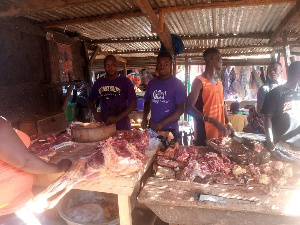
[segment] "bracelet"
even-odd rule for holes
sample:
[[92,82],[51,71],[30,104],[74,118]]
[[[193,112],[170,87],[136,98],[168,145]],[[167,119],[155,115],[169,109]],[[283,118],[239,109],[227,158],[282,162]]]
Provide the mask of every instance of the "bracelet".
[[211,122],[210,121],[211,117],[207,116],[209,115],[204,115],[203,117],[203,121]]

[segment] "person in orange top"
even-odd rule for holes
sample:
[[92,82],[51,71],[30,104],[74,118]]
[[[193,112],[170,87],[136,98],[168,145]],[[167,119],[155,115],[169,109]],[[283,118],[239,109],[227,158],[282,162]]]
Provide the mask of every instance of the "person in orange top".
[[[216,138],[222,136],[228,136],[231,132],[234,133],[234,129],[229,122],[229,120],[226,109],[224,106],[224,102],[223,89],[221,81],[216,77],[216,72],[222,68],[222,57],[218,49],[214,48],[208,48],[203,52],[203,56],[205,61],[206,67],[204,72],[193,81],[191,91],[188,97],[186,105],[186,112],[192,116],[193,116],[195,123],[195,145],[202,146],[206,145],[205,139]],[[224,125],[227,124],[228,126]]]
[[19,221],[14,221],[17,219],[14,213],[23,207],[27,201],[33,197],[31,190],[33,185],[33,174],[40,174],[59,173],[67,170],[71,166],[72,162],[68,159],[63,159],[57,164],[47,163],[32,153],[27,149],[30,144],[30,138],[24,133],[20,131],[14,130],[8,121],[1,117],[0,118],[0,195],[0,224],[18,224]]
[[233,127],[237,132],[242,132],[244,128],[248,125],[248,121],[246,117],[247,116],[241,115],[243,114],[238,114],[239,110],[239,103],[237,102],[233,102],[230,106],[231,115],[230,113],[228,116]]

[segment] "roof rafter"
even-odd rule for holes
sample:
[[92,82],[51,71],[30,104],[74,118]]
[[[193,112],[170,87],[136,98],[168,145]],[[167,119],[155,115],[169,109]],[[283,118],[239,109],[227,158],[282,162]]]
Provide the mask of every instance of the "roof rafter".
[[282,33],[286,31],[286,29],[289,25],[292,22],[297,18],[300,16],[300,0],[297,0],[296,4],[295,5],[281,22],[278,27],[274,32],[269,41],[269,45],[273,45],[276,42],[277,38],[281,37]]
[[[217,35],[213,35],[193,36],[181,36],[182,41],[183,40],[204,40],[219,39],[238,38],[245,38],[264,39],[269,39],[271,35],[270,33],[251,33],[247,34],[240,34],[234,35],[236,34],[221,35],[215,36]],[[91,41],[91,43],[96,44],[100,44],[119,43],[123,43],[142,42],[157,42],[161,41],[157,38],[146,38],[142,37],[144,38],[134,38],[130,39],[126,38],[112,39],[103,39]]]
[[32,12],[48,10],[53,8],[64,7],[71,5],[78,4],[82,4],[92,2],[94,2],[94,0],[51,0],[53,1],[45,0],[19,0],[15,1],[9,1],[9,3],[2,1],[0,7],[0,17],[20,16]]
[[173,43],[171,35],[171,33],[168,28],[169,27],[164,26],[164,30],[161,29],[162,25],[159,19],[153,10],[148,0],[134,0],[135,3],[141,10],[150,23],[152,28],[157,34],[161,41],[164,45],[167,50],[170,54],[173,54],[174,50],[173,47]]
[[[228,1],[222,2],[204,3],[191,5],[181,6],[168,7],[164,7],[157,9],[152,10],[157,14],[161,11],[164,13],[170,13],[183,11],[198,10],[202,9],[223,8],[251,6],[263,5],[280,4],[295,3],[297,0],[284,0],[286,1],[278,0],[240,0],[236,1]],[[53,27],[69,25],[80,24],[105,21],[117,19],[121,19],[144,16],[141,11],[136,11],[134,12],[128,12],[117,14],[111,14],[92,17],[84,18],[80,18],[64,20],[56,21],[42,24],[43,27],[49,28]]]

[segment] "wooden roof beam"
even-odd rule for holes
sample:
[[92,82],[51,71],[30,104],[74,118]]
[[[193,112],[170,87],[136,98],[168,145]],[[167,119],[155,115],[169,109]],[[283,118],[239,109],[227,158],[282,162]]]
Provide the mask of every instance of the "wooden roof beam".
[[162,26],[161,22],[163,19],[163,14],[161,15],[162,17],[159,19],[153,10],[148,0],[134,0],[135,4],[139,7],[144,14],[146,18],[147,18],[151,25],[151,27],[157,34],[161,41],[164,45],[168,52],[173,55],[174,51],[173,47],[173,43],[170,31],[169,30],[165,25],[163,30],[161,30],[161,29],[164,24]]
[[94,0],[51,0],[53,1],[45,0],[19,0],[17,1],[1,1],[0,10],[0,17],[6,17],[19,16],[28,14],[32,12],[42,11],[51,9],[55,8],[64,7],[71,5],[78,4],[82,4],[92,2],[94,2]]
[[277,38],[281,37],[283,32],[289,33],[286,30],[290,23],[294,21],[296,18],[300,16],[300,0],[297,0],[296,4],[294,6],[286,16],[281,22],[278,27],[274,32],[269,41],[269,45],[273,45],[276,42]]
[[[222,8],[236,7],[251,6],[264,5],[279,4],[296,3],[296,0],[284,0],[286,1],[278,0],[240,0],[236,1],[231,1],[219,2],[205,3],[190,5],[181,6],[167,7],[158,8],[153,10],[157,15],[161,12],[165,13],[171,13],[185,11],[205,9]],[[92,17],[72,19],[57,21],[41,24],[43,27],[48,28],[62,26],[87,23],[96,22],[106,21],[110,20],[130,18],[143,16],[143,11],[136,11],[134,12],[128,12],[117,14],[111,14]],[[0,15],[1,18],[1,12]]]
[[[197,35],[189,36],[181,36],[182,41],[183,40],[203,40],[220,39],[239,38],[244,38],[263,39],[269,39],[271,35],[270,33],[251,33],[247,34],[241,34],[233,35],[235,34],[221,35],[217,35],[219,36],[213,35],[209,35],[195,36]],[[153,37],[149,38],[141,37],[143,38],[135,38],[127,39],[129,38],[109,39],[103,39],[91,41],[91,43],[96,44],[101,44],[120,43],[124,43],[143,42],[157,42],[161,41],[156,37],[152,38]]]

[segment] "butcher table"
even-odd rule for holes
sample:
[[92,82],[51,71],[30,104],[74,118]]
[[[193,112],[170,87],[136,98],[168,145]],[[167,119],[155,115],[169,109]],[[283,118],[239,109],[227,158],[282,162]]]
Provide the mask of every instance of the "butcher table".
[[[120,225],[132,225],[131,208],[131,203],[130,198],[132,194],[139,190],[139,189],[142,184],[144,177],[148,175],[146,172],[151,165],[154,159],[155,154],[157,149],[153,149],[151,150],[146,150],[146,154],[147,156],[143,163],[143,168],[139,171],[126,176],[106,177],[95,180],[91,180],[80,183],[74,188],[77,189],[94,191],[117,194],[118,198]],[[61,152],[57,153],[50,161],[52,163],[56,163],[62,159],[67,158],[71,159],[73,163],[77,161],[79,157],[83,154],[87,148],[95,148],[98,143],[77,143],[75,147],[69,147]],[[46,187],[54,181],[64,173],[59,173],[61,174],[35,175],[34,185],[39,186]]]
[[[295,183],[289,185],[287,184],[280,187],[279,195],[275,197],[266,194],[263,190],[266,186],[261,184],[254,184],[249,186],[236,183],[204,184],[187,181],[183,181],[175,179],[175,172],[172,168],[158,166],[155,177],[150,177],[141,191],[138,197],[138,201],[144,204],[148,207],[161,219],[165,222],[173,225],[178,224],[182,225],[221,224],[223,225],[228,224],[232,225],[243,224],[247,225],[274,224],[279,225],[286,224],[300,224],[300,209],[299,205],[300,199],[300,181],[299,177],[295,178]],[[299,171],[300,165],[291,163],[295,173]],[[203,147],[197,147],[202,151],[210,150]]]

